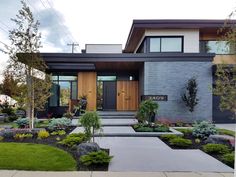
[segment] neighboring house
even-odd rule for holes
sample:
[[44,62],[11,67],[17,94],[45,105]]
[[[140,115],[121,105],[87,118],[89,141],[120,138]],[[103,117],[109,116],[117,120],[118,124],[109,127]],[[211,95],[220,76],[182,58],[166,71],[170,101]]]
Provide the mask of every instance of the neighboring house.
[[[75,54],[69,53],[43,53],[41,54],[49,67],[49,72],[52,72],[53,87],[52,89],[53,95],[50,99],[48,108],[49,112],[57,112],[60,116],[67,110],[72,101],[77,99],[81,96],[86,95],[88,102],[88,110],[96,110],[136,111],[141,100],[151,97],[159,102],[159,106],[158,117],[171,119],[176,121],[179,120],[191,121],[196,120],[212,120],[216,122],[227,122],[232,121],[228,112],[221,113],[221,117],[217,116],[219,112],[218,108],[219,100],[213,97],[211,87],[213,84],[214,69],[214,64],[224,61],[231,64],[236,64],[236,60],[230,48],[226,46],[226,42],[218,42],[219,36],[216,31],[224,25],[224,20],[134,20],[124,50],[121,45],[99,44],[88,44],[85,49],[80,53]],[[190,113],[180,97],[189,78],[196,77],[198,85],[198,93],[199,103],[193,113]]]

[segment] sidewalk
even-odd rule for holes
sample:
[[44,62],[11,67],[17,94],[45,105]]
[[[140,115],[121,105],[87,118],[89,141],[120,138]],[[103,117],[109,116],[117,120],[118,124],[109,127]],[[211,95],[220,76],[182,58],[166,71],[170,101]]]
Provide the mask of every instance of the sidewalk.
[[22,171],[17,171],[13,170],[11,171],[7,170],[3,170],[1,171],[0,172],[0,177],[51,177],[232,177],[235,175],[232,173],[215,173],[195,172],[42,172]]

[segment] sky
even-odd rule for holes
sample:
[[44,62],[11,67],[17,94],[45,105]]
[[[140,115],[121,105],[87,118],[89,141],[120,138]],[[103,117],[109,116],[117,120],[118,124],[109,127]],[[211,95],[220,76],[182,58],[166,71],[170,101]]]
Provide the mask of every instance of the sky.
[[[80,45],[74,50],[78,52],[85,47],[85,44],[122,44],[124,48],[132,23],[133,19],[225,19],[236,7],[236,0],[150,0],[24,0],[29,6],[34,16],[40,23],[40,30],[42,34],[42,40],[43,48],[40,49],[41,52],[62,52],[71,53],[71,46],[66,45],[74,42]],[[8,45],[10,44],[8,37],[8,31],[14,28],[14,24],[10,19],[15,17],[21,6],[20,0],[0,0],[0,49],[4,49],[2,42]],[[0,73],[4,70],[8,59],[7,55],[0,52]]]

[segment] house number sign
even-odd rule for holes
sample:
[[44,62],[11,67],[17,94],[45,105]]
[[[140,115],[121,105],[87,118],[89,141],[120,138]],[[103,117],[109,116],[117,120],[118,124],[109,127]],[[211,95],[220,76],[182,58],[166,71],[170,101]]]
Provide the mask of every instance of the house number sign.
[[143,95],[142,98],[142,100],[152,99],[154,101],[168,101],[168,95]]

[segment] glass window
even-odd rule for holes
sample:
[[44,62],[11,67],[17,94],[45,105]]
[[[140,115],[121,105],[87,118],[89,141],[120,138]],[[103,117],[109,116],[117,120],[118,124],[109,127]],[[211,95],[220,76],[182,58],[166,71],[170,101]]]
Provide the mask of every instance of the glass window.
[[59,80],[77,80],[77,76],[59,76]]
[[59,82],[60,90],[60,106],[68,106],[69,104],[71,90],[71,86],[70,82],[67,82],[61,81]]
[[52,95],[50,97],[49,102],[50,104],[48,105],[53,106],[58,106],[58,102],[59,96],[58,98],[59,92],[58,94],[59,88],[59,84],[58,86],[57,82],[53,82],[52,85],[51,89],[51,93]]
[[149,51],[152,52],[183,52],[182,49],[182,37],[151,37],[150,40],[150,46]]
[[77,82],[71,82],[71,98],[75,100],[77,99]]
[[201,41],[200,44],[200,52],[203,53],[207,53],[224,54],[233,54],[235,53],[232,46],[231,48],[230,45],[228,45],[227,41]]
[[150,52],[160,52],[160,38],[150,38]]
[[161,52],[182,52],[182,38],[161,38]]
[[116,76],[98,76],[98,80],[101,81],[115,81],[116,80]]

